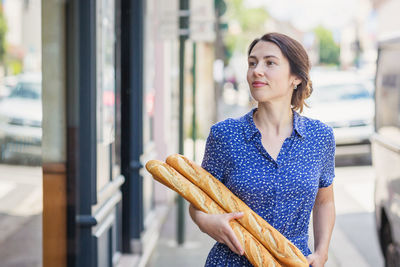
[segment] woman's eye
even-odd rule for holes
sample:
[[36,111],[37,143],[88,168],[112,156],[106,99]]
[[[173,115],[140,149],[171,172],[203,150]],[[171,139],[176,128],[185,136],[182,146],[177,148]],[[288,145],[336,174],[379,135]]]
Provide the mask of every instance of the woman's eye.
[[257,63],[255,62],[249,62],[248,65],[249,67],[253,67],[257,65]]
[[266,62],[268,66],[275,65],[276,63],[272,61],[268,61]]

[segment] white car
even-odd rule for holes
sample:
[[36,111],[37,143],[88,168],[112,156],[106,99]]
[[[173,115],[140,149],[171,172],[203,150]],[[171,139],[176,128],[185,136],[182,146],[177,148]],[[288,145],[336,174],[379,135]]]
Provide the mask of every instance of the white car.
[[41,89],[41,74],[23,74],[18,77],[18,81],[15,87],[11,91],[9,95],[0,101],[0,160],[2,161],[13,155],[21,155],[39,158],[41,154],[42,122]]
[[354,73],[335,71],[323,73],[313,73],[314,77],[312,77],[314,91],[308,101],[310,108],[305,108],[305,115],[312,118],[318,119],[332,127],[334,131],[336,146],[336,155],[370,155],[370,138],[374,131],[373,121],[374,117],[373,83],[371,79],[365,78]]

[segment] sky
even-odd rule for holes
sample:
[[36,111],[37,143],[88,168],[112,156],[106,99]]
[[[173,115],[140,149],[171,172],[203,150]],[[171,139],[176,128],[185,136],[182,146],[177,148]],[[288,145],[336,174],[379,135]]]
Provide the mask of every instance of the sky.
[[353,20],[355,15],[360,13],[360,8],[366,8],[364,4],[368,1],[356,0],[278,0],[246,0],[245,3],[247,7],[255,7],[264,6],[275,19],[290,21],[300,29],[306,31],[320,24],[332,30],[337,30]]

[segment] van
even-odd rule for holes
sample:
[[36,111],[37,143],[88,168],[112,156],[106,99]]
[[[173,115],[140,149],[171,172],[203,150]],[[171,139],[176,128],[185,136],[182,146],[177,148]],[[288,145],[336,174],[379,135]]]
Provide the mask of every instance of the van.
[[376,228],[381,247],[385,260],[385,266],[400,266],[400,36],[380,42],[378,48],[378,55],[376,76],[375,83],[375,106],[374,133],[371,139],[372,162],[376,176],[375,193],[375,212]]

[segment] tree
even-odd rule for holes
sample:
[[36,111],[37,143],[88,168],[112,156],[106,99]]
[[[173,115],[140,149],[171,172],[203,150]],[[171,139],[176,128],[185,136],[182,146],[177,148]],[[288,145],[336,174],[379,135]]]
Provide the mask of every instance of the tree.
[[246,53],[247,47],[253,39],[260,36],[265,33],[265,24],[269,17],[268,12],[263,8],[248,8],[243,4],[243,0],[227,0],[227,7],[226,17],[228,21],[229,25],[229,30],[225,37],[225,41],[227,56],[228,61],[235,51],[238,51],[240,53]]
[[338,44],[336,44],[333,37],[332,32],[325,28],[321,26],[316,27],[314,31],[319,41],[319,62],[322,64],[332,64],[337,65],[339,64],[340,48]]

